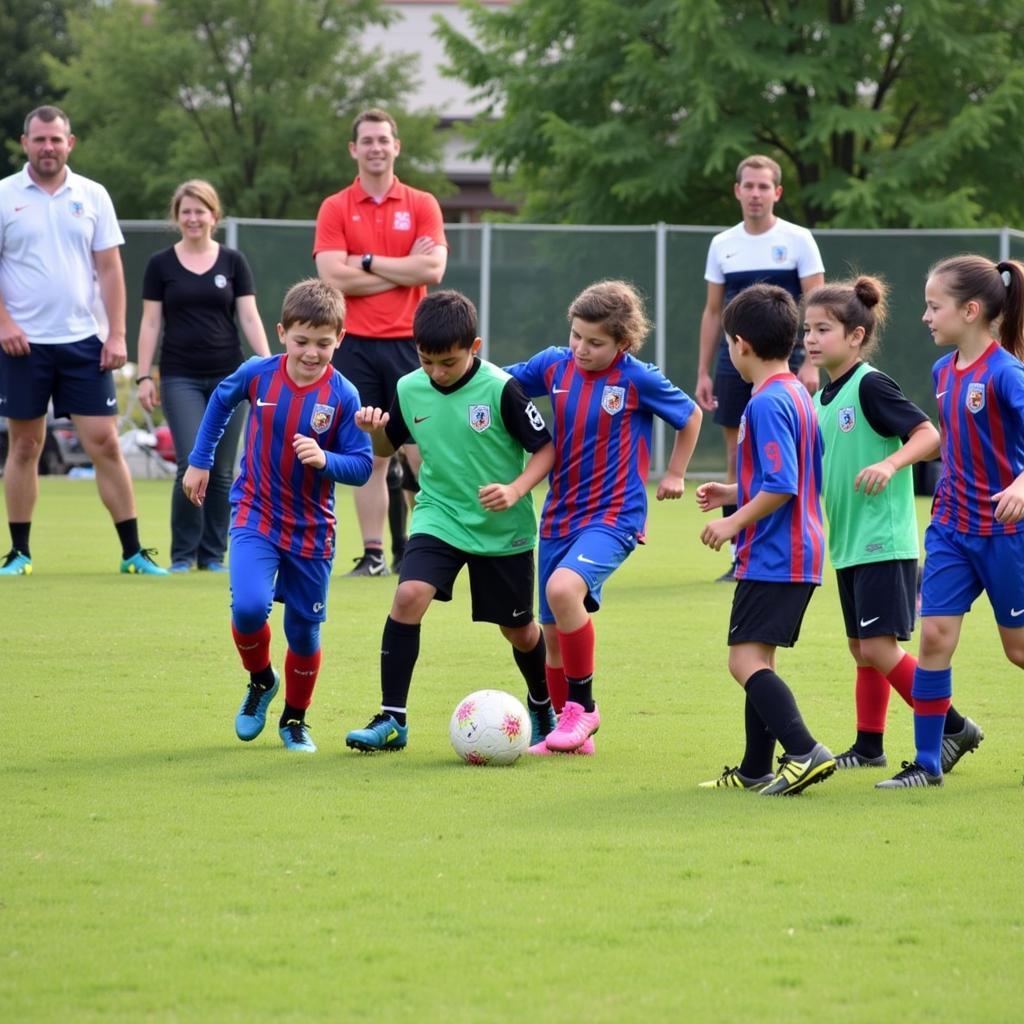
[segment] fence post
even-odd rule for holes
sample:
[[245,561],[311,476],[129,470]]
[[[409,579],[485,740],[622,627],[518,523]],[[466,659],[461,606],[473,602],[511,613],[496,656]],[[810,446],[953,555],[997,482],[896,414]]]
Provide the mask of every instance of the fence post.
[[[667,225],[663,222],[658,222],[655,226],[655,299],[654,317],[655,321],[655,362],[665,373],[667,362],[666,319],[667,301],[666,292],[667,270]],[[655,422],[653,461],[655,472],[660,474],[664,471],[666,459],[665,444],[666,423],[657,416]]]
[[491,334],[490,327],[491,264],[491,249],[493,237],[493,225],[485,220],[482,225],[480,263],[480,279],[479,292],[480,298],[478,314],[479,320],[479,334],[483,341],[481,355],[486,360],[489,356],[489,351]]
[[223,224],[225,232],[225,245],[230,248],[236,250],[239,248],[238,243],[238,222],[236,218],[229,216],[223,219]]
[[1010,241],[1009,228],[1005,226],[1000,229],[999,238],[999,258],[1000,262],[1009,260],[1010,256]]

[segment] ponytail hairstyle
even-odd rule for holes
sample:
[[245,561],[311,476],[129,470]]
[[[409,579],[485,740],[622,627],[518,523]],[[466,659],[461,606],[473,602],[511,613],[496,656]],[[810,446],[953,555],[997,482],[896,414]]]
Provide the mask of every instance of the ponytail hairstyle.
[[942,277],[941,287],[961,306],[972,300],[979,301],[984,319],[990,324],[998,320],[998,334],[1001,346],[1018,358],[1024,358],[1024,266],[1017,261],[1009,260],[996,263],[981,255],[962,255],[948,258],[936,263],[929,272],[929,277]]
[[647,318],[641,296],[631,284],[620,280],[604,280],[588,287],[574,299],[567,312],[567,318],[570,322],[575,318],[598,325],[631,355],[638,352],[651,328],[651,324]]
[[803,299],[802,308],[804,312],[811,306],[822,307],[838,322],[843,326],[845,335],[860,327],[864,329],[864,337],[859,352],[860,358],[866,359],[877,350],[880,340],[878,335],[887,318],[887,286],[881,278],[860,274],[856,279],[829,283],[815,289]]

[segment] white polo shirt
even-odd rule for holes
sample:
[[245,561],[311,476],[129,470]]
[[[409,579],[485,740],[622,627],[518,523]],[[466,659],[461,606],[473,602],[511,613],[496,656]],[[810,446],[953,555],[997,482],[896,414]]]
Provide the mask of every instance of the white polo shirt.
[[33,181],[27,168],[0,181],[0,295],[11,317],[24,332],[31,344],[57,344],[78,341],[98,333],[98,325],[92,311],[96,293],[93,253],[122,245],[124,241],[109,194],[102,185],[74,173],[67,166],[65,183],[52,196]]

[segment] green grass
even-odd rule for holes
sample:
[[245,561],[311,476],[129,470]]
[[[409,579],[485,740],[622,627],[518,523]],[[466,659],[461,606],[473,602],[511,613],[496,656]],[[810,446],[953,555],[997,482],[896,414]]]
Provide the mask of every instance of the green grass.
[[[372,758],[344,748],[344,730],[364,723],[377,706],[379,637],[394,581],[340,579],[355,546],[348,493],[337,500],[345,528],[324,638],[324,663],[310,719],[321,752],[311,758],[286,754],[272,728],[250,745],[232,735],[244,680],[228,632],[228,580],[203,573],[163,580],[119,576],[116,540],[90,482],[45,478],[33,535],[35,575],[0,584],[0,715],[5,735],[0,772],[0,1020],[21,1022],[500,1021],[944,1022],[1020,1020],[1024,934],[1021,676],[1004,660],[985,601],[968,617],[956,666],[956,704],[982,724],[988,738],[937,790],[886,794],[872,789],[881,772],[843,773],[792,801],[695,788],[742,752],[742,695],[725,670],[729,588],[711,583],[725,559],[700,547],[694,501],[652,506],[650,538],[608,585],[598,627],[597,691],[605,720],[595,758],[547,758],[500,770],[457,764],[447,742],[447,721],[457,698],[483,685],[523,691],[496,628],[469,622],[467,587],[428,614],[411,702],[409,750]],[[816,736],[839,750],[853,739],[852,677],[834,585],[830,579],[811,603],[799,646],[778,659]],[[144,540],[167,552],[168,482],[138,482]],[[894,699],[887,748],[892,766],[912,753],[911,714]],[[282,650],[279,608],[272,619],[277,660]]]

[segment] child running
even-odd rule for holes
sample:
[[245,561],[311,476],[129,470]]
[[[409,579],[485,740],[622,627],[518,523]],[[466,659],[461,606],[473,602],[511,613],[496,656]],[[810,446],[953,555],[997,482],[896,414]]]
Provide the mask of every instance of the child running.
[[539,554],[539,607],[547,648],[547,682],[559,723],[530,753],[575,752],[592,755],[601,717],[592,690],[595,661],[595,634],[591,614],[600,608],[603,584],[644,538],[653,418],[656,414],[677,430],[670,458],[656,493],[657,500],[678,499],[684,494],[684,474],[698,438],[702,414],[694,402],[655,367],[634,358],[650,328],[640,296],[630,284],[609,279],[586,288],[569,306],[570,335],[568,348],[551,347],[507,369],[531,397],[550,396],[556,456],[541,519]]
[[371,476],[372,460],[369,441],[352,422],[360,403],[354,386],[331,367],[331,358],[344,332],[345,303],[342,293],[314,278],[295,284],[286,294],[277,331],[286,354],[249,360],[217,386],[206,409],[182,484],[185,493],[196,506],[203,504],[217,444],[237,404],[250,400],[240,472],[231,490],[232,518],[229,568],[232,599],[232,636],[250,681],[235,722],[236,736],[245,742],[255,739],[263,730],[268,708],[279,687],[279,673],[271,666],[269,614],[274,600],[284,603],[284,631],[288,646],[284,661],[285,705],[279,724],[280,736],[287,750],[306,753],[317,751],[305,719],[321,665],[320,628],[326,616],[328,586],[334,554],[334,482],[360,486]]
[[[942,468],[925,541],[919,656],[912,689],[916,754],[894,777],[876,784],[879,789],[942,786],[949,739],[944,730],[952,694],[952,661],[965,615],[982,591],[986,592],[994,612],[1004,652],[1013,664],[1024,668],[1024,462],[1024,286],[1024,267],[1014,261],[994,262],[978,255],[948,257],[931,268],[926,284],[924,320],[937,346],[954,349],[935,363],[932,374],[942,433]],[[973,747],[983,738],[978,730]]]
[[[917,661],[899,645],[909,639],[914,628],[919,549],[911,465],[937,454],[940,436],[923,411],[905,397],[897,383],[865,362],[878,346],[878,334],[886,318],[886,286],[880,279],[863,275],[852,281],[832,283],[811,292],[805,300],[804,339],[809,360],[829,373],[829,384],[813,397],[824,442],[822,495],[828,522],[829,555],[835,569],[849,648],[856,663],[855,696],[857,735],[853,746],[836,757],[837,768],[885,767],[884,734],[891,688],[912,708],[911,692]],[[977,725],[950,707],[944,724],[943,770],[948,772],[962,755],[977,746],[983,736]]]
[[[738,767],[726,767],[721,777],[699,784],[703,788],[741,788],[769,795],[793,795],[833,774],[836,763],[830,751],[809,733],[789,687],[775,671],[775,648],[795,645],[807,606],[822,577],[824,542],[820,504],[822,441],[810,395],[789,369],[788,360],[797,336],[798,310],[790,294],[777,286],[757,284],[743,291],[727,305],[722,316],[731,360],[742,378],[754,386],[739,427],[736,483],[707,482],[696,489],[698,505],[704,511],[735,503],[737,512],[706,524],[700,540],[716,551],[735,537],[737,542],[737,575],[728,636],[730,673],[745,691],[745,753]],[[776,741],[784,748],[777,775],[771,770]]]

